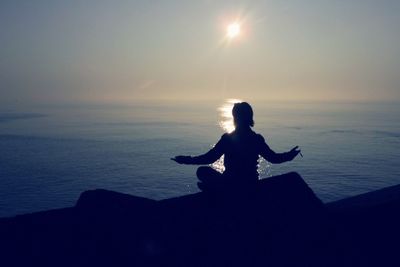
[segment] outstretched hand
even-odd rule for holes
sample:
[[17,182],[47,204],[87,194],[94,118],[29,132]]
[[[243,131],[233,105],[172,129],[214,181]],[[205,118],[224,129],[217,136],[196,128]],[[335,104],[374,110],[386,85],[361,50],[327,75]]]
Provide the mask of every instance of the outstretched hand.
[[189,162],[191,158],[190,156],[177,156],[173,158],[170,159],[180,164],[189,164]]
[[299,146],[295,146],[297,147],[292,148],[289,152],[290,155],[293,160],[298,154],[300,154],[302,158],[301,149],[300,151]]

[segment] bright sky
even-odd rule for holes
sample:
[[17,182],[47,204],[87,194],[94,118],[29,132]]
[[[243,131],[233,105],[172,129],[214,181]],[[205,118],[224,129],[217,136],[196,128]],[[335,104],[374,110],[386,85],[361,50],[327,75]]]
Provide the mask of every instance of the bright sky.
[[146,100],[183,100],[237,98],[249,100],[264,99],[271,101],[400,101],[400,1],[349,0],[345,1],[310,0],[268,1],[173,1],[101,1],[97,0],[79,1],[28,1],[2,0],[0,6],[0,105],[13,107],[18,105],[45,103],[128,103]]

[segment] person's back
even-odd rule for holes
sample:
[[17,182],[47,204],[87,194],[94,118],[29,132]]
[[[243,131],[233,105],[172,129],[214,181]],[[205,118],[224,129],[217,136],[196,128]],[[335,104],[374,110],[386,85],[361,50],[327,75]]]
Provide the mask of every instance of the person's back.
[[249,128],[241,131],[236,130],[231,133],[223,135],[221,139],[223,144],[224,160],[225,171],[224,174],[235,179],[258,180],[258,162],[260,151],[260,145],[262,144],[263,138]]

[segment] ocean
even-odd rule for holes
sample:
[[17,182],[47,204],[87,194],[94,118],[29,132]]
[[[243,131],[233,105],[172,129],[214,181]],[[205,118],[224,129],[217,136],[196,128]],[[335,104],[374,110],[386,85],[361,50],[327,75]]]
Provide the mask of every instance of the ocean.
[[[207,152],[219,139],[229,125],[229,108],[232,101],[228,100],[220,102],[164,103],[133,104],[124,106],[108,105],[43,106],[18,110],[0,110],[0,217],[4,217],[50,209],[73,206],[83,191],[100,188],[156,199],[163,199],[198,192],[195,173],[197,166],[178,164],[169,159],[177,155],[197,155]],[[260,101],[252,104],[255,115],[255,131],[262,134],[271,148],[277,152],[284,152],[299,144],[304,157],[298,157],[291,162],[278,165],[260,162],[260,177],[267,180],[271,176],[293,171],[300,173],[307,183],[325,203],[400,183],[400,163],[398,157],[400,149],[400,106],[395,103],[341,103],[269,103]],[[213,166],[219,169],[220,163]]]

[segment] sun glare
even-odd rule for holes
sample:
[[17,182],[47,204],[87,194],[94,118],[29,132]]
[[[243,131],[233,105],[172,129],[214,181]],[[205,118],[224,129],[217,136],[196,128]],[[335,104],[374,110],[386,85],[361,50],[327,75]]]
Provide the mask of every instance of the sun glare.
[[227,33],[226,33],[228,38],[232,39],[237,37],[240,33],[240,24],[237,22],[232,22],[234,23],[230,23],[227,27]]

